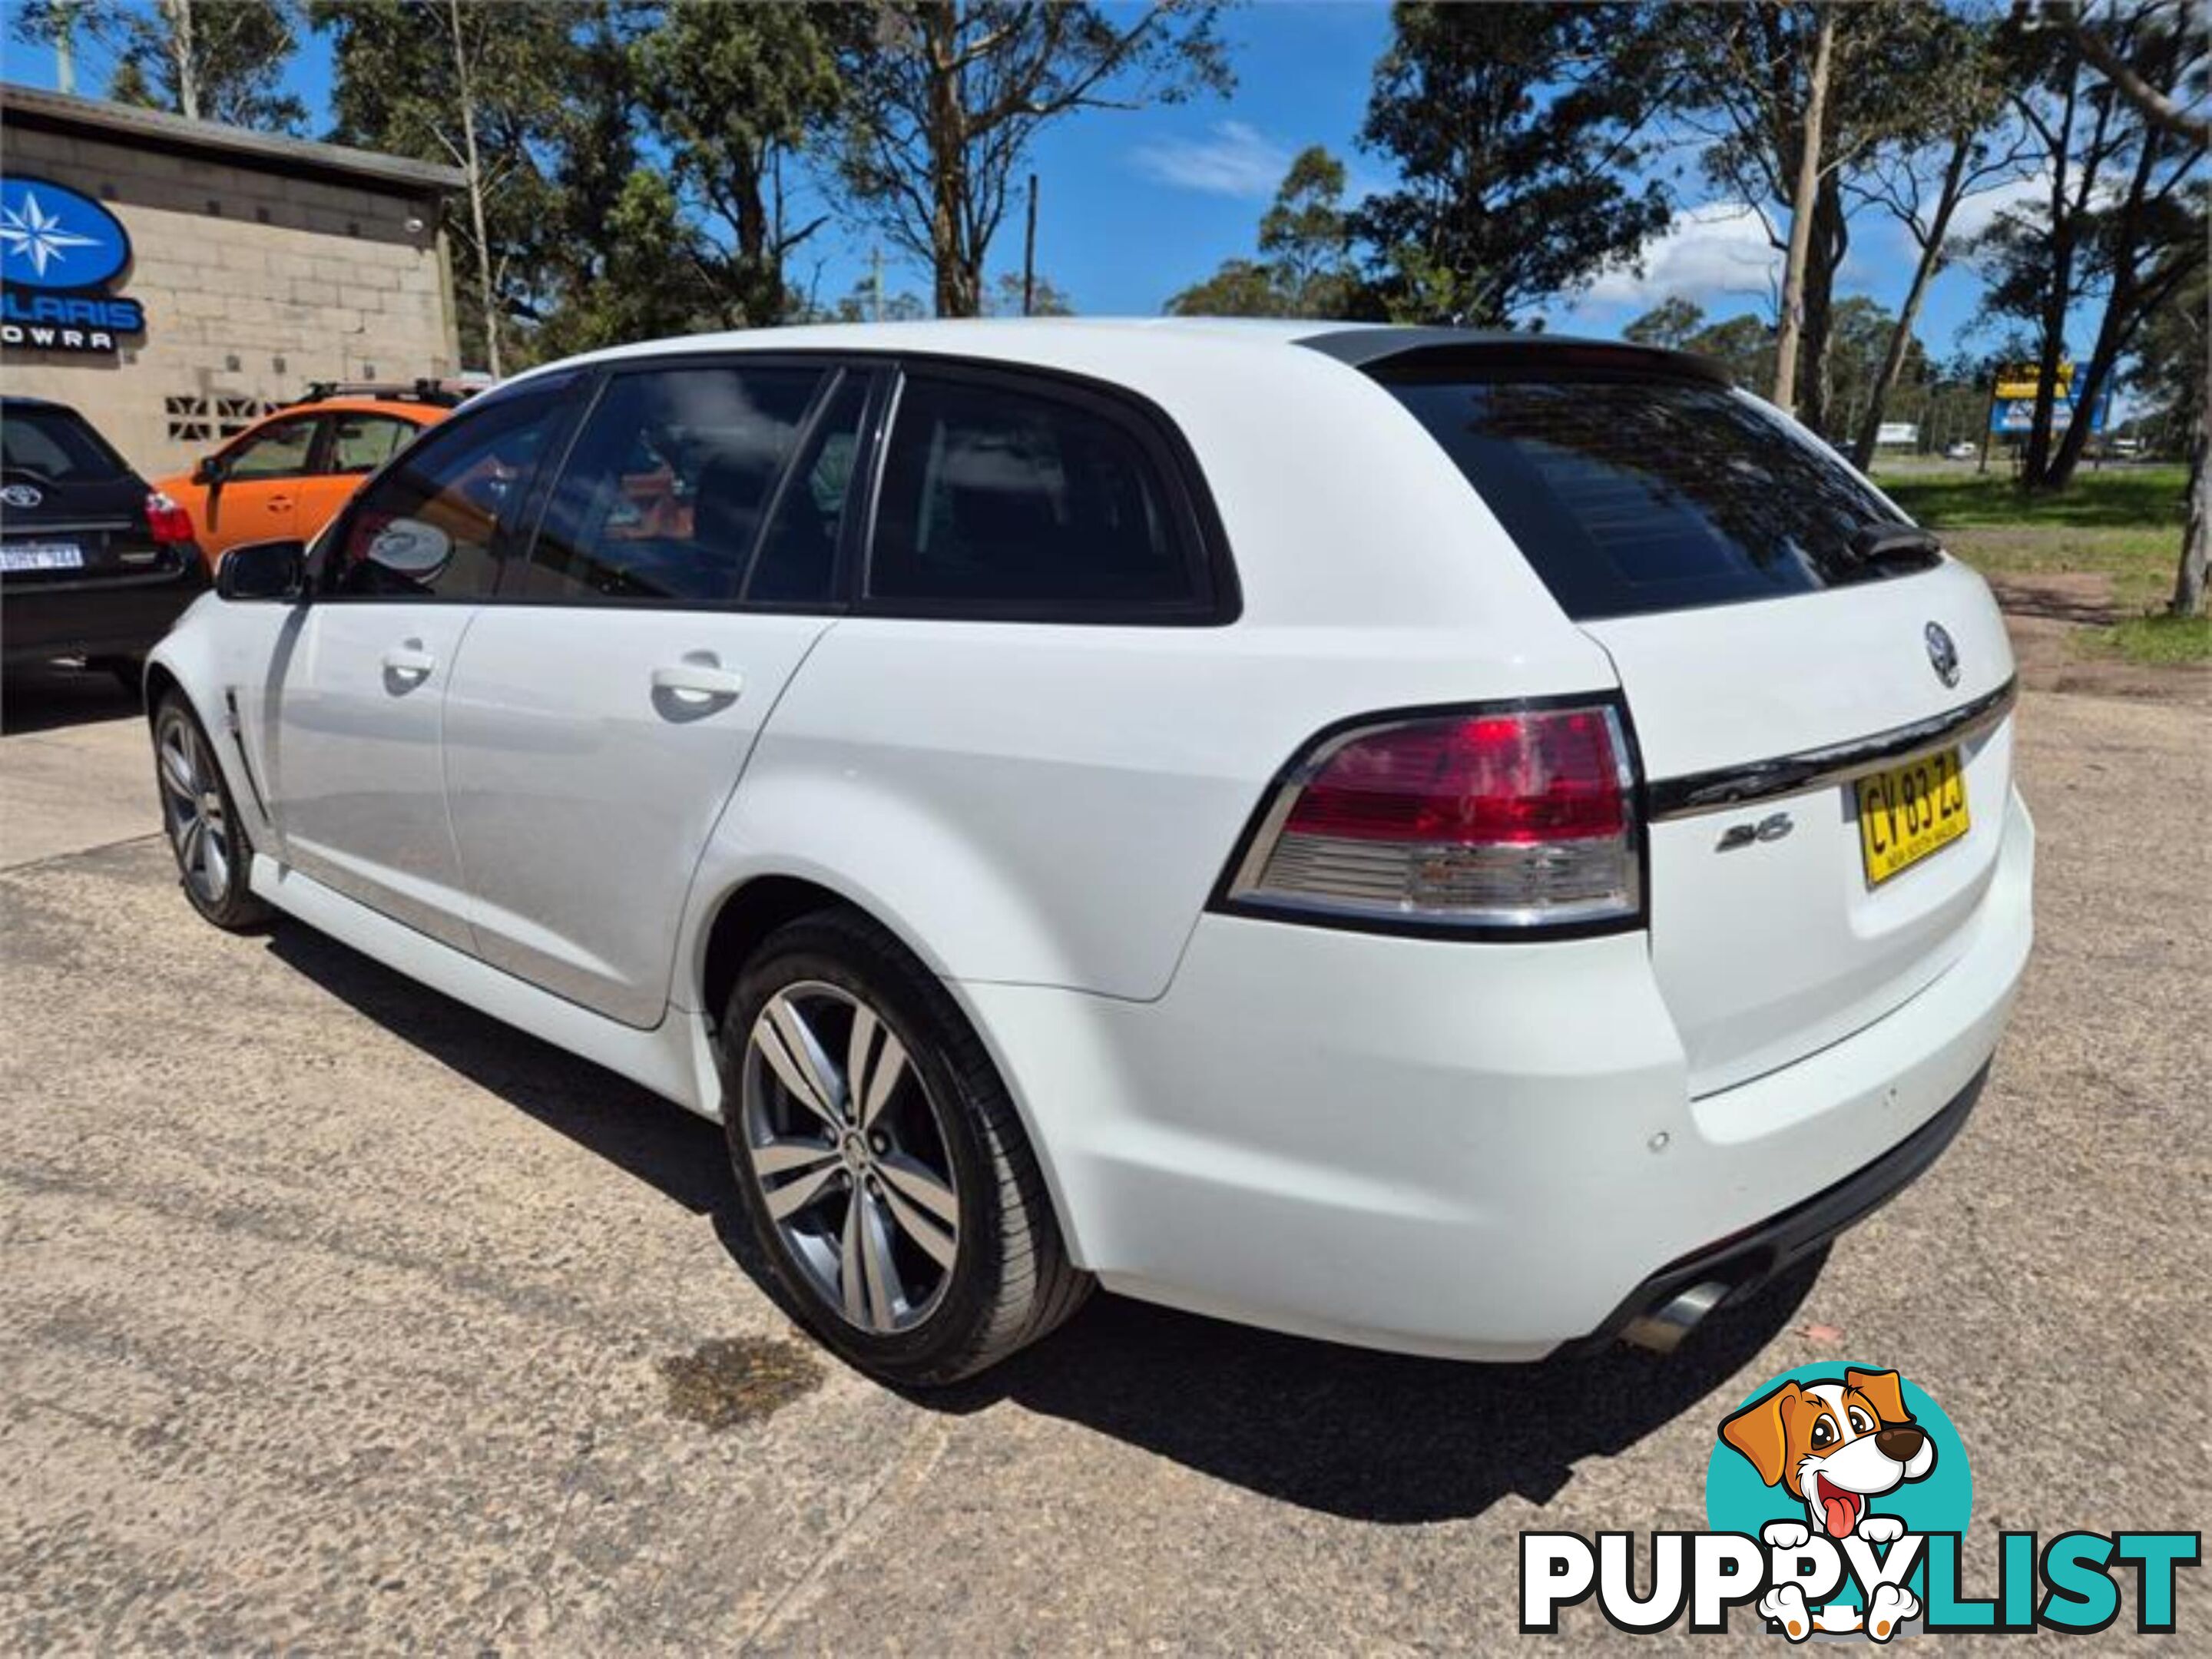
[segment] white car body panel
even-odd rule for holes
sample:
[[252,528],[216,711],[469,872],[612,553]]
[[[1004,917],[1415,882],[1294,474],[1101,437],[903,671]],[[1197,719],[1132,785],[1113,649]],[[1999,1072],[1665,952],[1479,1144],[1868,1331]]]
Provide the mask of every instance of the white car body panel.
[[1343,714],[1343,685],[1358,683],[1376,708],[1465,701],[1471,656],[1494,650],[1484,681],[1506,696],[1611,680],[1603,653],[1566,629],[1540,652],[1487,629],[1181,629],[1000,625],[853,617],[830,629],[784,698],[698,878],[691,932],[696,940],[724,894],[762,872],[820,879],[895,927],[945,975],[960,980],[1062,986],[1142,1000],[1160,995],[1231,848],[1273,776],[1319,728]]
[[[257,846],[253,890],[382,962],[711,1117],[720,1114],[707,971],[716,919],[756,880],[805,880],[871,914],[939,975],[999,1065],[1038,1154],[1072,1256],[1114,1289],[1282,1329],[1416,1352],[1527,1358],[1590,1332],[1661,1265],[1844,1182],[1958,1100],[1990,1059],[2030,944],[2033,827],[2012,789],[2009,719],[1966,738],[1972,833],[1876,890],[1863,884],[1844,784],[1647,824],[1649,925],[1595,937],[1503,942],[1402,936],[1219,913],[1211,896],[1274,781],[1324,727],[1387,711],[1618,693],[1651,782],[1877,735],[2003,689],[2012,671],[2001,621],[1978,579],[1960,566],[1789,599],[1572,623],[1450,459],[1392,394],[1357,369],[1292,343],[1320,326],[981,323],[776,331],[672,341],[606,355],[809,350],[947,356],[1091,377],[1148,398],[1196,456],[1235,567],[1242,610],[1229,625],[1125,626],[626,606],[198,603],[152,656],[155,684],[180,685],[208,727]],[[653,672],[686,660],[743,682],[702,708],[654,697]],[[1715,854],[1724,826],[1783,811],[1794,833],[1740,854]],[[364,677],[409,640],[435,665],[404,696]],[[1956,639],[1961,679],[1941,684],[1921,635],[1933,620]]]
[[[1688,1050],[1694,1094],[1727,1088],[1846,1035],[1912,995],[1957,954],[1963,921],[1980,901],[1995,869],[2011,779],[2011,731],[2003,726],[1964,744],[1970,835],[1877,889],[1869,889],[1861,872],[1857,824],[1848,788],[1836,785],[1653,824],[1649,836],[1654,969]],[[1647,776],[1677,779],[1760,757],[1802,753],[1896,729],[2002,690],[2013,677],[2013,657],[2000,614],[1980,579],[1964,566],[1951,563],[1909,579],[1753,603],[1583,623],[1612,658],[1633,710]],[[1731,826],[1759,823],[1778,811],[1790,815],[1793,833],[1751,850],[1718,852],[1718,839]],[[1946,628],[1958,645],[1960,684],[1947,687],[1930,666],[1923,630],[1931,622]]]
[[[665,1007],[687,884],[767,718],[793,672],[830,623],[823,617],[532,605],[485,607],[455,666],[444,707],[447,795],[477,953],[491,964],[634,1027],[657,1024]],[[654,684],[673,673],[710,685],[720,673],[733,677],[734,694]]]
[[719,1115],[720,1089],[708,1025],[696,1018],[671,1017],[646,1031],[607,1018],[398,922],[266,854],[257,853],[252,868],[251,890],[282,911],[425,986],[609,1070],[703,1115]]
[[[1407,1352],[1499,1360],[1535,1359],[1601,1324],[1650,1269],[1804,1200],[1864,1166],[1953,1101],[1989,1060],[2032,942],[2033,824],[2015,796],[2003,811],[2003,863],[1953,969],[1881,1022],[1757,1081],[1692,1101],[1683,1054],[1637,937],[1621,936],[1530,947],[1413,941],[1218,916],[1204,919],[1168,997],[1149,1006],[1030,987],[966,987],[1001,1066],[1037,1115],[1082,1259],[1109,1289],[1300,1334]],[[1344,987],[1357,985],[1363,1018],[1343,1018]]]
[[372,602],[310,605],[287,652],[265,681],[266,787],[280,809],[283,847],[289,863],[326,884],[449,945],[471,949],[459,864],[447,815],[441,732],[443,701],[462,642],[479,611],[471,605],[407,605]]

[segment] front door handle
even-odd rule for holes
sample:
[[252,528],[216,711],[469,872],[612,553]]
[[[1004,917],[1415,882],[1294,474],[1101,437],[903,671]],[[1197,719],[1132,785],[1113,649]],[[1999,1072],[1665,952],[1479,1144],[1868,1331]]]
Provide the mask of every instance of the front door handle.
[[386,650],[381,659],[388,681],[404,682],[402,689],[418,684],[432,672],[435,665],[434,656],[423,648],[419,640],[410,640]]
[[672,694],[688,702],[708,699],[733,700],[742,694],[744,679],[739,672],[723,668],[711,652],[690,653],[676,664],[658,666],[651,672],[651,685],[655,693]]

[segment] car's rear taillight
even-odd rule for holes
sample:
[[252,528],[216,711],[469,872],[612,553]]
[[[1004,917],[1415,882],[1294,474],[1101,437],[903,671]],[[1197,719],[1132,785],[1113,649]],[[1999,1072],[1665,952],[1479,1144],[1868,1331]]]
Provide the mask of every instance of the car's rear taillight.
[[155,490],[147,495],[145,514],[150,535],[157,542],[166,544],[188,543],[192,539],[193,529],[188,512],[164,492]]
[[1318,739],[1279,784],[1223,896],[1231,908],[1267,914],[1416,927],[1528,930],[1567,926],[1632,924],[1641,915],[1643,881],[1633,769],[1620,713],[1610,702],[1569,706],[1486,709],[1376,720]]

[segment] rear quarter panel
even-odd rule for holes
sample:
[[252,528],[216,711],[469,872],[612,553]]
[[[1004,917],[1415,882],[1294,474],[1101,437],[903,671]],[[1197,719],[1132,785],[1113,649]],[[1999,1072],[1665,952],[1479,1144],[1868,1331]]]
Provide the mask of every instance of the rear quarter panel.
[[802,876],[845,895],[896,931],[940,974],[957,980],[1062,987],[1141,1001],[1164,992],[1193,927],[1268,785],[1321,727],[1364,712],[1612,687],[1605,653],[1564,619],[1472,491],[1410,417],[1363,376],[1313,354],[1285,349],[1258,384],[1249,351],[1219,367],[1182,353],[1148,381],[1124,376],[1176,422],[1202,467],[1243,589],[1241,614],[1223,626],[1143,627],[848,617],[828,630],[775,708],[695,882],[677,995],[697,997],[705,937],[729,893],[762,874]]

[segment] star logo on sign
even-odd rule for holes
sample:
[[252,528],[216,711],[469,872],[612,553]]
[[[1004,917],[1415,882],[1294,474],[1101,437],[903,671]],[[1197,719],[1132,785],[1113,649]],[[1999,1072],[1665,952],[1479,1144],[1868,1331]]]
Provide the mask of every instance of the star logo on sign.
[[68,249],[97,246],[97,240],[62,228],[60,220],[43,209],[33,193],[25,191],[20,209],[0,208],[0,240],[9,255],[21,255],[30,261],[38,276],[44,277],[50,264],[65,261]]

